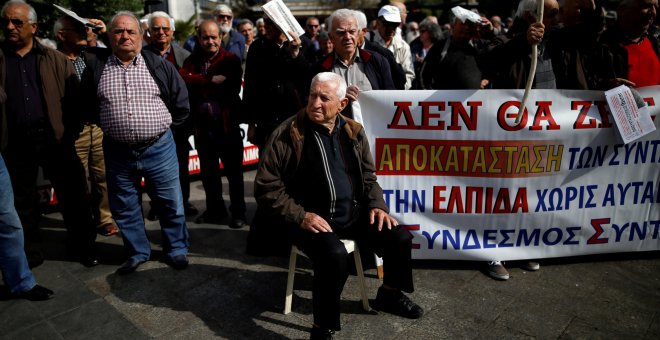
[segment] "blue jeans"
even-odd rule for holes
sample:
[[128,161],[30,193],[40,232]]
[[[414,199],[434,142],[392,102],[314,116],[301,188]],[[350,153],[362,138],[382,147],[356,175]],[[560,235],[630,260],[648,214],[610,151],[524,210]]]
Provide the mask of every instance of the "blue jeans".
[[8,286],[12,294],[28,291],[36,285],[35,279],[29,268],[24,249],[23,230],[17,213],[14,204],[13,191],[8,172],[2,156],[0,154],[0,268],[5,282]]
[[157,203],[162,234],[162,245],[164,250],[170,258],[179,255],[185,255],[188,251],[188,233],[184,214],[183,201],[179,177],[179,169],[172,132],[169,130],[151,145],[143,148],[137,148],[127,144],[114,141],[110,138],[104,138],[104,150],[110,207],[113,216],[122,233],[124,247],[128,257],[140,261],[147,261],[150,256],[151,249],[149,240],[146,233],[142,211],[140,184],[142,176],[150,183],[150,197]]

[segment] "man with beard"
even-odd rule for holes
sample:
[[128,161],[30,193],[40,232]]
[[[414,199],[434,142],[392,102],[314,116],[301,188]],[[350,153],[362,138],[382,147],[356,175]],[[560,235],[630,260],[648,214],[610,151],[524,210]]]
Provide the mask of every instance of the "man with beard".
[[220,30],[221,47],[225,50],[234,54],[240,58],[242,63],[245,50],[245,39],[242,34],[233,29],[232,30],[233,13],[232,9],[228,6],[224,4],[220,4],[214,9],[214,14]]

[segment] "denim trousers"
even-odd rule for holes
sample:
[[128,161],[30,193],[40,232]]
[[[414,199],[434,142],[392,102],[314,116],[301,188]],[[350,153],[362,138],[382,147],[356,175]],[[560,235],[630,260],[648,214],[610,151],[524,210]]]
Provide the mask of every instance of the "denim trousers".
[[2,273],[5,284],[7,284],[11,293],[13,294],[31,290],[36,284],[35,279],[29,268],[23,247],[24,247],[23,231],[18,215],[14,206],[13,192],[7,168],[1,155],[0,156],[0,269]]
[[151,145],[141,148],[115,141],[110,138],[104,138],[104,149],[110,208],[113,216],[122,233],[125,251],[128,257],[138,261],[148,261],[151,251],[150,242],[146,233],[141,204],[141,194],[140,185],[142,177],[151,183],[149,195],[156,203],[159,208],[159,218],[162,235],[162,247],[170,258],[179,255],[185,255],[188,251],[188,233],[184,213],[182,193],[179,181],[179,167],[172,133],[169,129],[156,141]]

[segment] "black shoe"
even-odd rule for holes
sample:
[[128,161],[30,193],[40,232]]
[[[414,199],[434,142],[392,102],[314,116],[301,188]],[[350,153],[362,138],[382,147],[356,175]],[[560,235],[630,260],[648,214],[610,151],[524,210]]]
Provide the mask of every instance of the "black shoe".
[[334,332],[333,330],[316,327],[312,327],[311,332],[310,340],[329,340],[333,339]]
[[150,221],[154,221],[158,220],[158,217],[154,208],[151,208],[148,213],[146,218]]
[[246,223],[245,218],[234,218],[230,221],[232,222],[228,226],[233,229],[238,229],[243,228],[248,226],[247,221]]
[[117,274],[122,275],[127,275],[133,273],[139,266],[145,262],[146,261],[141,261],[133,259],[134,258],[130,258],[120,266],[116,271]]
[[80,257],[79,262],[86,267],[93,267],[98,265],[99,263],[99,261],[96,256],[90,256],[92,255],[88,256],[84,256]]
[[50,299],[54,295],[53,291],[49,289],[39,285],[35,285],[33,288],[27,291],[19,293],[16,293],[11,296],[14,299],[24,299],[32,301],[42,301]]
[[44,260],[44,258],[41,252],[39,251],[27,251],[25,252],[28,263],[29,268],[31,269],[37,267],[42,264],[43,264]]
[[194,216],[198,214],[198,210],[196,209],[194,205],[193,205],[189,202],[184,202],[183,207],[184,205],[184,212],[186,216]]
[[420,318],[424,312],[422,308],[413,302],[404,294],[398,290],[388,290],[381,286],[378,291],[374,306],[378,310],[404,317],[412,319]]
[[186,268],[188,266],[189,262],[186,255],[182,254],[180,255],[176,255],[171,258],[170,259],[170,263],[172,267],[178,270],[182,270]]
[[200,216],[195,220],[195,223],[200,224],[223,224],[224,221],[228,215],[226,211],[218,213],[212,213],[207,210]]

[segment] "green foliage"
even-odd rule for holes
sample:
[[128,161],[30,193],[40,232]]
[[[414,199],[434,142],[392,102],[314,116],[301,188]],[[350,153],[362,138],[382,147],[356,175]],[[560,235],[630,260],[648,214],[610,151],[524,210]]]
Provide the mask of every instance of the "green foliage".
[[[26,1],[35,8],[38,17],[39,27],[37,35],[41,37],[52,37],[52,28],[56,19],[64,14],[51,5],[54,3],[72,10],[82,17],[102,19],[106,23],[115,13],[121,10],[131,11],[137,15],[141,14],[143,10],[143,1],[127,0],[30,0]],[[3,5],[8,1],[0,1]]]
[[175,27],[176,29],[174,33],[174,40],[179,42],[182,46],[188,36],[194,34],[195,30],[195,14],[186,21],[178,20],[175,21]]

